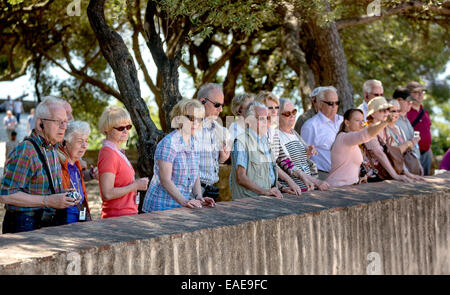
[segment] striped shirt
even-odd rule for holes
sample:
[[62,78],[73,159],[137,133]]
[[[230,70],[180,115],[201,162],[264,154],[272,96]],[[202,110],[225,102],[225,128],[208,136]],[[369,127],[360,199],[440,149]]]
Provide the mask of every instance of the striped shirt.
[[187,201],[190,199],[191,193],[195,182],[199,176],[199,160],[197,151],[194,148],[194,141],[192,136],[189,146],[184,141],[179,130],[174,130],[159,142],[155,151],[154,164],[154,173],[145,197],[142,209],[144,212],[159,211],[181,207],[162,185],[160,179],[160,174],[158,160],[164,161],[172,164],[172,172],[171,179],[177,188]]
[[[290,134],[279,130],[280,144],[279,154],[278,161],[282,169],[290,175],[293,172],[300,169],[306,173],[306,174],[311,175],[309,164],[307,161],[307,157],[306,146],[299,140],[295,134]],[[300,188],[306,188],[306,186],[301,179],[296,177],[292,177],[293,179]],[[293,165],[284,165],[281,163],[286,163],[286,159],[290,160]],[[280,179],[281,184],[286,185],[288,184]]]
[[[52,194],[49,184],[49,180],[37,153],[31,142],[24,140],[14,149],[5,165],[4,176],[0,188],[0,195],[11,195],[21,191],[28,194],[37,195],[48,195]],[[56,193],[63,192],[62,183],[62,172],[59,160],[57,154],[58,145],[52,145],[33,131],[30,136],[40,147],[42,152],[47,160],[48,165],[53,179],[53,183]],[[5,208],[12,211],[31,211],[41,209],[41,207],[33,207],[27,208],[10,205],[6,205]]]

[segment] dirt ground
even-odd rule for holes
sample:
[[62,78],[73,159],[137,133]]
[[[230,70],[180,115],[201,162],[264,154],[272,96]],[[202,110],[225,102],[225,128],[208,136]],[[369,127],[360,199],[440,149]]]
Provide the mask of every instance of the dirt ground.
[[[94,221],[100,219],[101,210],[101,206],[102,202],[100,197],[98,181],[97,180],[93,180],[86,183],[87,197],[88,197],[89,205],[91,211],[91,215]],[[5,212],[4,206],[3,205],[0,209],[0,235],[1,233],[3,219]]]

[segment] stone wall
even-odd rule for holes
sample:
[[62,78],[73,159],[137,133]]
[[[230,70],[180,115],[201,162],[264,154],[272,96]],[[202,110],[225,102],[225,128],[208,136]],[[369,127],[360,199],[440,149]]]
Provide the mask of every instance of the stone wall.
[[74,224],[23,233],[0,235],[0,274],[368,274],[450,274],[450,172],[430,178],[431,182],[425,183],[406,184],[393,181],[334,189],[330,191],[305,193],[300,197],[287,196],[283,199],[264,197],[217,203],[217,207],[194,210],[182,208],[174,210]]

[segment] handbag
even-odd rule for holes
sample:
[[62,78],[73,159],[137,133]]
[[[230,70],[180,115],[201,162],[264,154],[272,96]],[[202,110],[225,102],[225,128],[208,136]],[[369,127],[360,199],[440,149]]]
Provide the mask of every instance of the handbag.
[[404,154],[404,159],[406,168],[407,168],[410,173],[418,175],[423,176],[423,170],[419,160],[417,158],[412,150],[407,150]]
[[[385,153],[387,156],[392,166],[396,172],[398,174],[402,174],[404,169],[404,158],[402,153],[400,149],[400,147],[396,146],[393,145],[393,139],[392,137],[388,137],[388,139],[384,146],[382,145]],[[380,142],[380,144],[382,144],[381,139],[382,138],[378,137]]]

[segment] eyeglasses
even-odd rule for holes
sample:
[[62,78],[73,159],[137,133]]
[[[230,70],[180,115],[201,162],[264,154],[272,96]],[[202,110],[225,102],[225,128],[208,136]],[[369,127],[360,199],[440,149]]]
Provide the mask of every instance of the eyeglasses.
[[272,107],[268,107],[269,110],[279,110],[280,107],[278,106],[274,106]]
[[117,127],[112,127],[115,129],[119,131],[120,132],[124,131],[125,129],[130,130],[132,127],[131,123],[130,125],[123,126]]
[[340,101],[331,102],[329,101],[320,101],[328,105],[329,106],[338,106],[340,105]]
[[68,121],[66,120],[57,120],[51,119],[41,118],[41,120],[43,120],[55,122],[60,126],[66,126],[68,125]]
[[389,112],[394,113],[398,113],[401,111],[397,110],[392,110]]
[[297,111],[295,108],[294,110],[281,113],[282,115],[286,117],[295,116],[297,112]]
[[219,108],[224,106],[224,104],[219,103],[211,101],[211,100],[206,97],[204,97],[206,100],[213,104],[215,108]]
[[185,115],[189,120],[189,121],[193,122],[200,123],[202,122],[203,118],[199,118],[192,115]]
[[372,95],[376,97],[379,96],[384,96],[384,94],[382,93],[371,93]]

